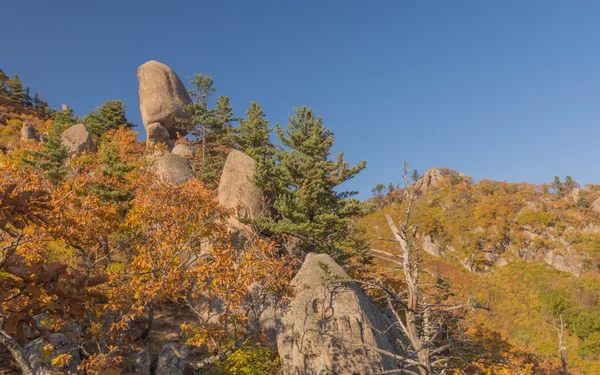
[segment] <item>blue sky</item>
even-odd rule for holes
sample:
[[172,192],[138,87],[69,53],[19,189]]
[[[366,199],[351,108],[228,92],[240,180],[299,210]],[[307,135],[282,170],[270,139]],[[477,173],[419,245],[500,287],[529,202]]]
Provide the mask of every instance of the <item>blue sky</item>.
[[335,152],[343,151],[348,161],[368,160],[367,169],[345,187],[361,191],[360,198],[369,198],[371,188],[378,183],[399,182],[402,159],[421,172],[432,166],[453,168],[477,179],[486,178],[516,182],[549,183],[555,175],[569,175],[582,184],[600,181],[600,148],[598,144],[600,129],[600,2],[590,1],[334,1],[101,1],[37,1],[9,1],[1,6],[4,42],[0,54],[0,66],[8,75],[18,73],[26,85],[40,91],[54,108],[65,102],[82,116],[110,98],[126,101],[129,119],[140,125],[136,68],[151,58],[170,65],[182,78],[198,73],[215,76],[216,95],[228,95],[236,114],[241,115],[253,99],[261,104],[271,124],[286,124],[287,116],[295,106],[310,105],[336,135]]

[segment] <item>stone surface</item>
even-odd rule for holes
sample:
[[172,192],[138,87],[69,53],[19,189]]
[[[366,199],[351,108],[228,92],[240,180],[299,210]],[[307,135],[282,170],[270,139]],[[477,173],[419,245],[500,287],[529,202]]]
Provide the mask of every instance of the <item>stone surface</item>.
[[547,253],[543,259],[546,263],[550,265],[559,271],[566,272],[570,273],[575,276],[579,277],[582,273],[581,267],[571,261],[567,261],[565,257],[556,250]]
[[175,343],[168,343],[163,346],[158,356],[155,374],[166,375],[183,375],[186,367],[186,360],[188,356],[188,348],[184,346],[180,346]]
[[599,199],[594,200],[591,205],[591,209],[595,212],[600,212],[600,198],[597,198]]
[[146,127],[147,137],[147,144],[152,145],[160,143],[165,143],[169,148],[173,148],[173,142],[170,137],[170,135],[167,129],[159,123],[152,123]]
[[85,152],[95,152],[95,147],[91,135],[88,131],[83,124],[77,124],[70,127],[63,132],[61,136],[63,145],[67,148],[69,154],[74,155],[79,155]]
[[184,144],[178,144],[173,148],[172,153],[183,157],[191,157],[192,155],[192,151],[190,147]]
[[135,354],[133,362],[133,366],[134,374],[141,375],[150,375],[151,373],[150,369],[151,363],[149,351],[146,349],[141,349]]
[[415,184],[416,189],[422,194],[426,192],[428,188],[432,187],[436,187],[447,177],[453,175],[461,177],[466,177],[463,173],[455,171],[450,169],[444,168],[440,168],[432,167],[423,174],[423,175]]
[[[48,375],[54,372],[65,373],[71,372],[77,374],[77,367],[81,362],[79,351],[77,345],[62,333],[52,333],[45,339],[41,337],[28,343],[24,348],[25,357],[29,362],[35,374]],[[72,358],[69,364],[61,367],[54,366],[50,362],[59,355],[66,353],[71,354]],[[48,344],[51,344],[54,348],[51,354],[45,358],[41,349]]]
[[35,139],[34,128],[31,124],[25,123],[23,123],[23,125],[21,129],[21,140],[24,140]]
[[165,177],[173,183],[173,184],[178,185],[185,183],[191,176],[190,168],[186,159],[178,155],[167,153],[157,158],[154,164],[154,171],[158,174]]
[[423,238],[422,245],[422,249],[432,256],[438,257],[442,256],[442,250],[440,246],[435,242],[432,240],[431,236],[426,236]]
[[254,219],[262,214],[263,208],[263,192],[253,182],[255,175],[255,161],[249,156],[237,150],[233,150],[228,156],[223,169],[218,188],[218,200],[220,205],[227,208],[232,208],[236,210],[236,216],[245,218]]
[[[394,359],[379,353],[374,347],[390,352],[395,352],[390,327],[392,323],[389,318],[376,308],[354,283],[333,281],[337,279],[347,279],[349,275],[326,254],[308,254],[301,268],[292,281],[295,293],[295,297],[283,312],[277,334],[277,344],[282,363],[284,374],[376,374],[395,368]],[[388,332],[386,336],[380,332]]]
[[178,134],[185,135],[190,122],[188,114],[184,112],[184,107],[190,104],[191,100],[185,87],[177,74],[166,65],[157,61],[149,61],[137,68],[137,74],[139,82],[140,109],[143,123],[146,129],[153,123],[159,123],[167,129],[172,140],[176,139]]

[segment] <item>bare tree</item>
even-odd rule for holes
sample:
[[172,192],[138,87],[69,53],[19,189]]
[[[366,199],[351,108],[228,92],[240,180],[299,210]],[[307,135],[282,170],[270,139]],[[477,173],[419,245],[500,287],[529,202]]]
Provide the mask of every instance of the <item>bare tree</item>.
[[561,362],[561,368],[560,375],[568,375],[567,365],[566,352],[567,347],[565,346],[564,339],[564,333],[565,325],[563,320],[562,315],[559,315],[560,324],[551,323],[556,331],[558,339],[558,351]]
[[[447,281],[440,276],[424,269],[421,263],[420,248],[417,242],[418,234],[418,226],[409,224],[416,193],[414,186],[409,183],[407,162],[404,162],[404,180],[406,185],[405,196],[406,206],[404,220],[399,222],[397,226],[392,217],[386,214],[386,218],[395,241],[398,245],[397,264],[402,277],[398,279],[388,278],[383,273],[372,275],[361,282],[366,288],[374,291],[387,306],[395,318],[395,324],[407,338],[399,343],[403,352],[403,356],[394,356],[401,364],[400,373],[420,375],[445,374],[454,366],[460,355],[457,349],[468,342],[462,337],[461,323],[473,307],[469,304],[455,303]],[[403,285],[398,286],[398,280]]]

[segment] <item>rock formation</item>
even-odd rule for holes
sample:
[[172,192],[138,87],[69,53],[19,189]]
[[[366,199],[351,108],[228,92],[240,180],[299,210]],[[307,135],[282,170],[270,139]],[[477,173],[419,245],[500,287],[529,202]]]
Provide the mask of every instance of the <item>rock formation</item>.
[[255,161],[249,156],[237,150],[233,150],[228,156],[223,169],[218,189],[218,201],[223,207],[236,209],[236,216],[251,219],[257,218],[263,212],[263,192],[253,182],[255,175]]
[[190,168],[186,159],[178,155],[170,153],[167,153],[157,158],[154,164],[154,169],[156,173],[165,177],[176,185],[181,185],[190,179],[191,175]]
[[158,356],[155,374],[166,375],[183,375],[186,367],[188,354],[188,348],[184,346],[180,346],[175,343],[167,343],[162,348]]
[[[77,367],[81,361],[79,354],[79,349],[77,345],[71,341],[68,337],[61,333],[52,333],[45,338],[41,337],[28,343],[24,348],[24,354],[35,374],[48,375],[55,373],[77,373]],[[52,364],[52,360],[61,354],[71,353],[71,361],[63,366],[59,367]],[[49,344],[53,345],[53,352],[48,356],[43,354],[43,347]]]
[[428,188],[433,187],[437,187],[443,179],[449,176],[456,175],[454,176],[464,177],[464,174],[450,169],[444,168],[440,168],[432,167],[423,174],[423,175],[415,184],[416,189],[422,194],[425,193]]
[[85,152],[95,152],[96,149],[93,142],[91,134],[88,131],[83,124],[77,124],[72,126],[65,130],[62,134],[62,143],[67,149],[70,155],[79,155]]
[[336,281],[348,279],[348,274],[326,254],[308,254],[301,268],[292,281],[295,292],[295,296],[283,314],[278,332],[277,343],[285,374],[378,374],[396,368],[394,360],[374,349],[380,349],[394,354],[394,340],[391,336],[391,322],[387,316],[380,312],[354,283]]
[[23,125],[21,129],[21,140],[24,140],[35,139],[34,128],[31,124],[25,123],[23,123]]
[[600,212],[600,198],[598,198],[592,202],[591,205],[591,209],[595,212]]
[[[137,74],[139,82],[140,109],[143,123],[147,133],[149,142],[163,142],[163,131],[154,126],[154,132],[149,132],[150,125],[157,124],[165,128],[169,134],[171,140],[175,140],[178,134],[183,136],[187,134],[187,130],[189,125],[189,114],[185,113],[184,107],[190,104],[191,100],[182,82],[175,72],[166,65],[156,61],[149,61],[137,68]],[[155,134],[161,138],[158,139],[151,138]]]
[[187,145],[183,144],[178,144],[173,148],[172,153],[186,158],[192,156],[193,153],[191,149]]

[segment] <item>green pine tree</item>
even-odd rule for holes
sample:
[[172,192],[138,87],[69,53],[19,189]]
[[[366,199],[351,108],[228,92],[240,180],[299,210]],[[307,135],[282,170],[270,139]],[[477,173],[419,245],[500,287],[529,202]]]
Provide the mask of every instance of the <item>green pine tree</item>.
[[67,157],[67,150],[62,143],[61,136],[61,127],[59,122],[54,122],[52,131],[44,145],[44,151],[29,153],[34,158],[30,159],[23,159],[24,162],[46,172],[46,175],[49,180],[55,184],[61,181],[67,173],[68,170],[64,162]]
[[123,128],[133,128],[134,124],[128,121],[125,112],[125,104],[118,100],[110,100],[101,105],[87,115],[83,117],[83,124],[94,137],[99,137],[108,130]]
[[351,253],[341,249],[352,249],[356,252],[362,252],[366,250],[355,232],[350,219],[363,213],[365,209],[364,205],[356,199],[350,199],[356,192],[336,191],[341,184],[357,175],[367,164],[363,161],[352,167],[343,159],[343,154],[339,153],[334,160],[330,160],[330,150],[334,142],[333,132],[323,126],[321,118],[316,116],[310,108],[304,107],[294,109],[294,115],[289,117],[289,124],[286,130],[277,125],[276,129],[277,135],[285,148],[277,149],[275,153],[275,163],[271,166],[274,170],[269,173],[272,179],[259,182],[266,190],[275,193],[274,209],[280,214],[277,219],[262,217],[256,223],[279,238],[286,236],[292,236],[299,240],[297,249],[305,252],[314,251],[328,253],[342,261]]
[[16,74],[7,82],[8,92],[8,96],[15,102],[21,104],[25,101],[25,93],[23,89],[22,83],[18,75]]
[[[103,166],[103,174],[108,177],[115,179],[119,182],[124,183],[126,180],[126,174],[135,169],[135,165],[122,161],[118,153],[118,145],[113,142],[104,139],[99,149],[101,156],[100,161]],[[96,194],[101,199],[106,201],[121,202],[127,202],[133,198],[133,192],[121,190],[118,186],[114,186],[108,183],[106,184],[97,184],[92,189],[92,193]]]
[[9,80],[9,78],[1,68],[0,70],[0,93],[4,94],[7,93],[7,83]]
[[215,91],[213,87],[213,77],[196,74],[190,81],[194,86],[194,90],[188,90],[194,102],[185,109],[191,116],[194,126],[189,133],[192,137],[192,144],[199,144],[200,162],[192,167],[195,175],[210,187],[216,187],[229,150],[234,146],[233,131],[231,124],[234,119],[232,109],[229,104],[229,98],[221,95],[217,100],[215,108],[209,108],[208,100]]
[[251,156],[257,160],[265,157],[270,158],[274,153],[274,148],[270,141],[268,123],[262,110],[259,103],[253,101],[250,105],[246,112],[247,120],[240,120],[240,124],[236,136],[236,142],[240,150]]

